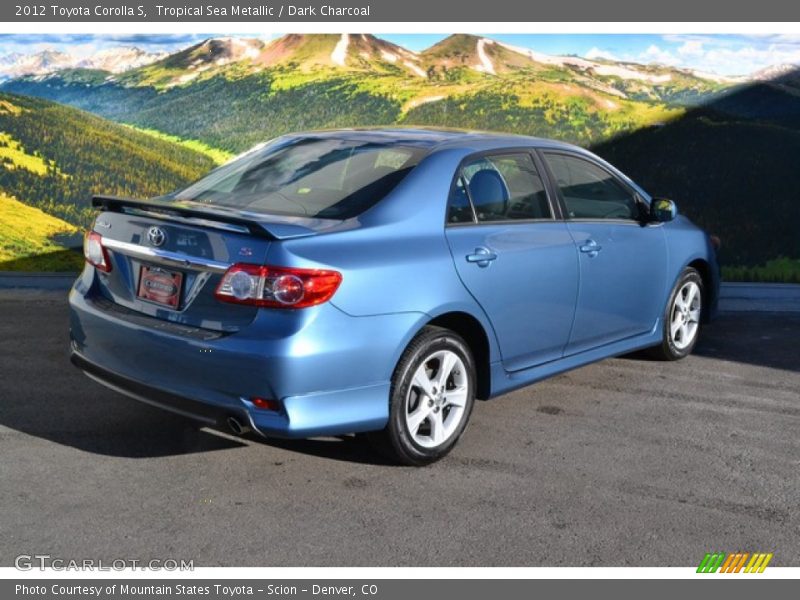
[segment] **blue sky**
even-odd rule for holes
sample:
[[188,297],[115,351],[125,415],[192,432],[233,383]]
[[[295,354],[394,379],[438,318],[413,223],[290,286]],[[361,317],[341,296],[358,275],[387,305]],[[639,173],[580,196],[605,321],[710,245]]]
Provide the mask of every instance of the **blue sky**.
[[[712,35],[700,34],[650,35],[628,34],[487,34],[487,37],[550,54],[571,54],[592,58],[602,57],[642,63],[661,63],[727,75],[745,74],[775,64],[791,63],[800,64],[800,35]],[[149,51],[162,50],[171,52],[206,38],[221,34],[154,34],[103,36],[88,34],[65,35],[51,34],[2,34],[0,38],[0,55],[15,53],[31,53],[50,48],[84,56],[101,49],[122,45],[134,45]],[[413,50],[422,50],[443,38],[448,34],[377,34],[383,38]]]

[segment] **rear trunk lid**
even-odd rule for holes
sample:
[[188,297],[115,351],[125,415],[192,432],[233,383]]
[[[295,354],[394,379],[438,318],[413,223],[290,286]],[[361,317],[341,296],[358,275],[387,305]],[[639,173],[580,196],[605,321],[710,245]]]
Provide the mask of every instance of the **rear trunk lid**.
[[94,231],[101,235],[111,263],[110,272],[97,271],[97,292],[110,301],[129,310],[167,321],[223,332],[237,331],[255,319],[258,307],[219,302],[213,295],[227,267],[238,262],[264,264],[270,245],[281,240],[314,235],[320,230],[333,226],[338,222],[248,213],[244,211],[210,208],[191,202],[146,201],[102,196],[93,198],[93,205],[101,210],[94,223]]

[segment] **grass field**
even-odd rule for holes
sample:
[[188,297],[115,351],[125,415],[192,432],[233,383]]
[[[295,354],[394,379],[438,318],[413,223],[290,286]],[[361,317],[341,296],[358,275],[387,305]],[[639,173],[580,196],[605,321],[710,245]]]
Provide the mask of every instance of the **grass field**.
[[0,271],[77,271],[82,268],[83,260],[82,255],[57,243],[53,238],[77,236],[81,233],[77,228],[38,209],[28,206],[5,194],[0,194]]
[[749,267],[735,266],[722,266],[722,276],[725,281],[760,282],[775,283],[789,283],[800,284],[800,260],[783,257],[769,261],[763,265]]
[[58,170],[53,161],[47,161],[40,156],[27,153],[22,146],[20,142],[5,132],[0,132],[0,160],[5,168],[13,169],[16,168],[23,168],[37,175],[46,175],[49,169]]
[[144,133],[159,139],[175,143],[209,157],[218,165],[225,163],[235,156],[235,154],[221,149],[212,147],[198,140],[185,139],[153,129],[137,127],[129,124],[124,125],[139,132]]

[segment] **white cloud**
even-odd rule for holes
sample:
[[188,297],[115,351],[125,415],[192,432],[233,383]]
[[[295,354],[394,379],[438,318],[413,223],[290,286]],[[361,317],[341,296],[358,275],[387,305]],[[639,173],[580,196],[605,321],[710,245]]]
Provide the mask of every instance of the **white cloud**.
[[661,37],[667,44],[680,44],[675,51],[679,60],[678,64],[683,67],[728,75],[745,75],[774,65],[787,64],[800,64],[800,35],[792,34],[716,36],[710,35],[669,35]]
[[709,49],[700,58],[705,68],[721,72],[746,74],[772,65],[787,64],[800,64],[800,46],[792,48],[777,48],[773,46],[765,48],[758,48],[751,45],[736,49],[724,48]]
[[684,44],[677,49],[677,51],[680,55],[687,56],[702,56],[704,53],[704,42],[696,40],[687,40]]
[[648,47],[647,50],[639,55],[639,60],[648,63],[655,63],[674,66],[679,65],[681,61],[669,51],[665,50],[654,44]]
[[605,59],[615,61],[619,61],[620,59],[612,53],[601,49],[597,47],[593,47],[584,55],[588,60],[601,59]]
[[631,48],[625,51],[625,36],[620,36],[615,46],[624,48],[613,54],[595,46],[584,55],[587,59],[598,58],[606,58],[610,60],[648,64],[659,64],[726,76],[746,75],[771,66],[787,64],[800,66],[800,35],[795,34],[765,35],[738,35],[734,36],[673,34],[660,36],[660,41],[651,44],[643,50]]

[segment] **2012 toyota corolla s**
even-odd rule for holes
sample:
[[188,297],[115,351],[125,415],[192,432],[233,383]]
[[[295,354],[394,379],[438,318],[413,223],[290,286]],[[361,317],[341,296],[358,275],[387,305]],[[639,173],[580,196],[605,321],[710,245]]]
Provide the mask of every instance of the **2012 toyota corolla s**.
[[429,130],[384,129],[318,132],[284,136],[249,151],[181,191],[147,201],[98,196],[92,201],[100,211],[85,241],[86,267],[70,293],[72,362],[94,379],[129,396],[241,433],[250,429],[266,436],[306,437],[367,432],[378,448],[404,464],[424,464],[440,458],[452,448],[466,428],[475,399],[487,399],[547,377],[604,358],[646,348],[662,359],[679,359],[692,352],[702,323],[713,313],[719,288],[715,252],[710,237],[678,213],[670,200],[654,199],[622,173],[587,151],[554,141],[517,136]]

